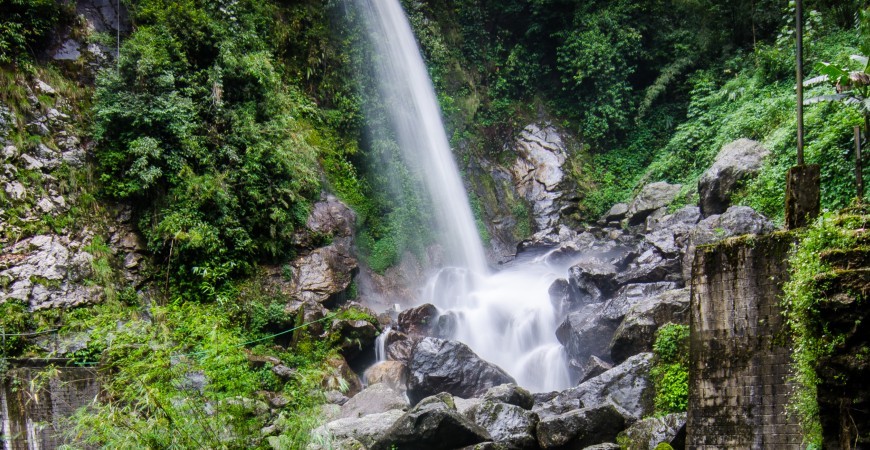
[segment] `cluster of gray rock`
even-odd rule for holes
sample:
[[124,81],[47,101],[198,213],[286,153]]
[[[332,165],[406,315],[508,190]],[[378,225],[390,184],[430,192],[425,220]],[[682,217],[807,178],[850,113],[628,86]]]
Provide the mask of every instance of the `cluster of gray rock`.
[[568,354],[576,385],[561,392],[531,394],[516,385],[508,373],[482,359],[462,343],[450,340],[454,326],[451,315],[442,315],[430,304],[403,311],[384,341],[387,361],[370,369],[365,376],[371,385],[342,406],[332,405],[327,408],[328,423],[319,428],[312,448],[447,448],[551,449],[616,448],[617,437],[631,448],[651,448],[664,441],[679,449],[685,440],[685,413],[652,418],[654,392],[649,372],[653,362],[652,346],[658,329],[668,323],[687,324],[689,303],[688,282],[695,248],[732,236],[767,233],[775,228],[769,220],[746,206],[730,206],[732,192],[758,169],[767,151],[753,141],[741,140],[726,146],[699,185],[701,205],[668,210],[683,188],[662,182],[645,185],[630,203],[616,205],[595,225],[576,231],[562,225],[551,226],[518,245],[518,253],[547,247],[550,257],[578,259],[565,276],[550,287],[551,302],[564,319],[556,333]]

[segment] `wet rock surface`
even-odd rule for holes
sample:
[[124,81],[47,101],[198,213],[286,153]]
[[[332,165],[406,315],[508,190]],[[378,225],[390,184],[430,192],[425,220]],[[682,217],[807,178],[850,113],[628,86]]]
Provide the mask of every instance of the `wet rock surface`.
[[492,440],[487,430],[476,424],[458,412],[449,394],[440,394],[437,396],[425,398],[409,411],[402,416],[371,446],[371,450],[390,450],[393,446],[401,448],[406,447],[424,450],[435,450],[449,448],[458,448]]
[[604,405],[595,407],[579,409],[542,419],[537,426],[538,443],[542,449],[582,448],[593,445],[613,441],[618,433],[625,427],[625,420],[613,405]]

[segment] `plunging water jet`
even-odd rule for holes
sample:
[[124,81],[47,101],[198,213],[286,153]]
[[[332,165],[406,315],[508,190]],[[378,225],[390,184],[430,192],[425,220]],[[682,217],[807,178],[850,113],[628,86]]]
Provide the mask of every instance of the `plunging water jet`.
[[406,164],[420,174],[434,209],[439,242],[445,250],[445,267],[429,280],[416,302],[435,304],[443,314],[453,315],[456,325],[454,338],[464,342],[483,358],[504,368],[522,385],[534,391],[559,390],[569,386],[570,380],[565,352],[554,334],[559,322],[548,294],[548,288],[553,281],[566,273],[568,266],[555,265],[544,259],[532,259],[495,273],[488,269],[483,248],[465,190],[448,143],[434,90],[408,20],[398,0],[355,0],[375,50],[372,59],[381,94]]

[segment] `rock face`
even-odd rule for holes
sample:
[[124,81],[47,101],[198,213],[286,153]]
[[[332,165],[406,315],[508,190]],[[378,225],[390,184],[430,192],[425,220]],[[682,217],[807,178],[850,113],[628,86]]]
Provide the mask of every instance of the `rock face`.
[[626,217],[630,225],[637,225],[642,223],[652,212],[669,204],[676,198],[682,187],[681,185],[673,185],[663,182],[655,182],[644,186],[640,192],[633,200],[629,206]]
[[542,449],[581,449],[593,445],[613,441],[618,433],[625,427],[625,420],[613,405],[605,405],[575,410],[562,414],[542,419],[537,428],[538,443]]
[[703,174],[699,180],[698,190],[700,195],[700,208],[704,217],[725,212],[730,205],[733,192],[740,184],[755,175],[760,169],[764,160],[770,152],[758,142],[744,138],[739,139],[724,146],[718,154],[712,166]]
[[371,450],[389,450],[395,447],[425,450],[454,449],[492,440],[487,431],[478,425],[472,422],[457,411],[451,397],[445,393],[438,396],[426,398],[400,418],[371,446]]
[[471,161],[468,168],[470,189],[479,202],[491,239],[487,252],[491,259],[500,263],[510,261],[516,253],[519,242],[535,232],[555,228],[566,222],[575,223],[578,198],[573,194],[576,190],[572,177],[568,176],[572,149],[572,141],[569,135],[552,124],[541,122],[527,125],[516,139],[505,143],[505,153],[512,151],[515,156],[506,162],[479,158]]
[[[331,195],[323,195],[320,201],[315,204],[307,220],[306,230],[293,237],[297,245],[312,250],[291,262],[287,267],[273,270],[273,282],[279,285],[282,292],[295,301],[312,302],[326,304],[339,299],[350,284],[357,271],[358,263],[353,251],[353,226],[355,222],[355,216],[352,210]],[[332,240],[329,245],[318,247],[324,240]]]
[[526,199],[532,207],[532,215],[537,229],[542,230],[557,225],[560,219],[560,210],[565,206],[562,202],[566,194],[563,184],[566,180],[563,168],[568,156],[564,139],[560,132],[550,125],[541,126],[533,124],[526,127],[520,134],[514,147],[518,157],[511,169],[518,193]]
[[415,345],[412,356],[408,364],[409,371],[408,396],[413,404],[428,396],[443,392],[466,398],[482,394],[492,387],[507,383],[516,383],[513,378],[500,368],[479,358],[470,348],[459,342],[433,338],[423,338]]

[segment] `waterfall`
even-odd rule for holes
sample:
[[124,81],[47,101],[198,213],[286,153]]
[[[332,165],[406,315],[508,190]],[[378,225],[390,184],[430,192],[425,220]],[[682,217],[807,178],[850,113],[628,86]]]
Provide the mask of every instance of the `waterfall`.
[[446,250],[448,263],[483,274],[487,267],[483,248],[459,173],[451,152],[433,87],[408,20],[398,0],[357,0],[376,52],[374,63],[381,93],[389,106],[388,111],[406,163],[419,170],[432,201],[439,231],[447,237],[440,239]]
[[500,366],[511,374],[519,384],[533,391],[560,390],[569,387],[569,371],[565,352],[554,335],[560,321],[549,298],[548,289],[552,282],[567,272],[567,266],[552,265],[546,257],[532,258],[495,273],[488,270],[482,245],[462,182],[448,143],[433,87],[408,20],[398,0],[356,0],[375,52],[372,59],[380,89],[406,163],[420,172],[433,205],[448,265],[430,280],[417,302],[431,302],[444,314],[453,315],[456,325],[455,338],[467,344],[481,357]]

